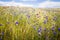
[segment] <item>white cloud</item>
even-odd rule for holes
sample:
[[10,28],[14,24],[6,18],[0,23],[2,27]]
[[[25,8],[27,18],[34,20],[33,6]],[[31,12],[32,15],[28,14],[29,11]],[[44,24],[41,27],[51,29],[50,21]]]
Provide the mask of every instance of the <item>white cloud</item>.
[[60,8],[60,2],[54,2],[50,1],[46,1],[41,3],[40,4],[39,2],[38,7],[43,8]]
[[13,1],[9,2],[4,2],[0,1],[0,6],[18,6],[29,7],[33,7],[33,5],[21,3],[17,3]]

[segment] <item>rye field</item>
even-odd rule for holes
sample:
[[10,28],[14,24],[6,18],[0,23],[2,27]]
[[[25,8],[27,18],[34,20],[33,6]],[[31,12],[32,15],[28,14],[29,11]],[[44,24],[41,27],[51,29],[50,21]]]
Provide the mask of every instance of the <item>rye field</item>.
[[25,7],[21,7],[7,6],[0,6],[0,40],[60,40],[60,8],[33,8]]

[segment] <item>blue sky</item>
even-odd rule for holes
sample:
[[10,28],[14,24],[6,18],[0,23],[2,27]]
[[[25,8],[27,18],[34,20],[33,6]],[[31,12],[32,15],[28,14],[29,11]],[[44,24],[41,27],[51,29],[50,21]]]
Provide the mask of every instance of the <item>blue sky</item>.
[[37,4],[41,2],[45,1],[47,0],[0,0],[0,1],[7,2],[11,2],[12,1],[20,3],[21,2],[27,4]]
[[58,8],[59,7],[60,9],[60,0],[0,0],[0,6],[20,6],[33,7],[37,7],[46,8],[44,7],[48,8],[46,7],[51,8],[49,7],[54,8]]
[[[25,0],[0,0],[1,1],[7,2],[12,1],[18,2],[23,1]],[[31,1],[38,2],[42,2],[47,0],[26,0],[24,1],[33,2]],[[51,1],[55,1],[59,2],[60,0],[49,0]]]

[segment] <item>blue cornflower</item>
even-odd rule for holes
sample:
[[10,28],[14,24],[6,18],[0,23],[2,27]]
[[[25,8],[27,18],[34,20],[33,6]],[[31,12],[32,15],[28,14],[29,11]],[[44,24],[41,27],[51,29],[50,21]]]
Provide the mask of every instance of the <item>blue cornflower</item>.
[[56,32],[53,32],[54,35],[56,35]]
[[45,16],[46,19],[48,19],[48,16]]
[[60,28],[57,29],[60,31]]
[[28,18],[30,18],[30,15],[27,15]]
[[47,20],[43,20],[45,21],[42,23],[46,24],[47,22]]
[[38,30],[38,32],[41,32],[41,30]]
[[27,17],[30,18],[30,16]]
[[18,24],[18,22],[14,23],[17,24]]
[[38,33],[41,32],[42,29],[40,27],[38,30]]
[[0,40],[2,40],[2,38],[0,38]]

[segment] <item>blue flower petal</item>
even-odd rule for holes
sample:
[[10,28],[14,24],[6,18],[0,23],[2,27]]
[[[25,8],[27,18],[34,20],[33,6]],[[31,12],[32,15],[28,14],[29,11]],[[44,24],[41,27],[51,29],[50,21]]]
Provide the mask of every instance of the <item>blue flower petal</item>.
[[57,29],[60,31],[60,28]]
[[53,32],[54,35],[56,35],[56,32]]
[[18,24],[18,22],[15,23]]
[[2,38],[0,38],[0,40],[2,40]]

